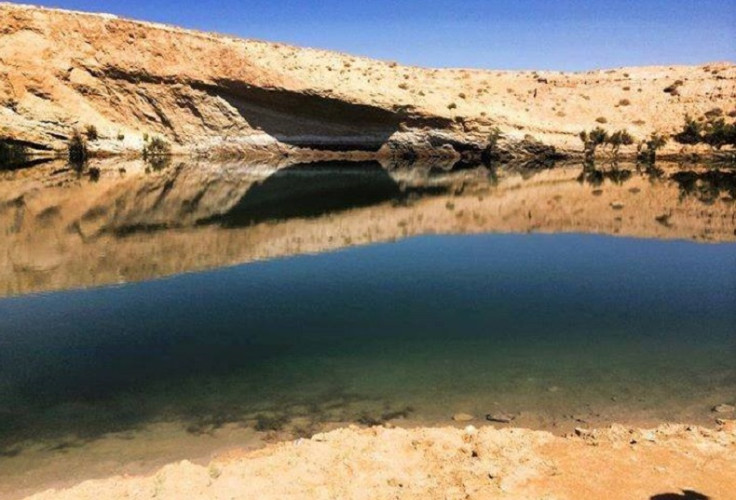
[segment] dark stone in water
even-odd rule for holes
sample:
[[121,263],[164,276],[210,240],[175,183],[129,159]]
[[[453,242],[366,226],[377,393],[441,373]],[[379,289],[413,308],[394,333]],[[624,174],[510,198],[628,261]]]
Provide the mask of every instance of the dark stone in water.
[[498,414],[487,414],[485,417],[487,421],[495,422],[500,423],[510,423],[516,417],[506,414],[500,413]]

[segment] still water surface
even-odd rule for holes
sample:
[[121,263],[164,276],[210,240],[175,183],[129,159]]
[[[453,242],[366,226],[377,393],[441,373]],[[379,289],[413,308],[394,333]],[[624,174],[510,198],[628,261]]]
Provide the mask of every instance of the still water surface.
[[[125,447],[149,439],[146,430],[164,422],[169,432],[206,439],[233,428],[283,434],[281,439],[308,435],[332,424],[385,422],[416,424],[450,423],[453,412],[510,414],[519,425],[565,430],[576,425],[604,425],[611,422],[712,422],[711,406],[736,398],[736,246],[733,242],[709,243],[577,233],[529,234],[492,233],[468,234],[425,234],[356,246],[343,243],[327,252],[300,254],[126,284],[11,296],[0,300],[0,476],[41,465],[115,435],[126,437],[117,444],[120,464],[125,462]],[[229,231],[266,231],[272,238],[279,226],[248,217],[248,223],[233,230],[233,212],[243,221],[243,201],[230,205],[228,218],[207,214],[185,231],[200,231],[204,219]],[[359,208],[388,202],[377,223],[407,206],[390,199],[406,198],[406,185],[373,199],[362,198]],[[272,217],[312,220],[346,208],[322,201],[325,208],[303,215],[283,210]],[[452,188],[452,203],[440,197],[441,213],[457,212],[464,199]],[[341,219],[331,218],[320,226],[329,239]],[[27,283],[28,270],[18,265],[13,279]],[[144,230],[141,238],[172,229],[162,225]],[[131,231],[122,231],[116,243],[130,242]],[[474,203],[498,189],[491,185]],[[419,205],[428,218],[435,208]],[[423,191],[439,197],[436,185]],[[727,212],[734,201],[720,200]],[[572,187],[593,190],[577,181]]]

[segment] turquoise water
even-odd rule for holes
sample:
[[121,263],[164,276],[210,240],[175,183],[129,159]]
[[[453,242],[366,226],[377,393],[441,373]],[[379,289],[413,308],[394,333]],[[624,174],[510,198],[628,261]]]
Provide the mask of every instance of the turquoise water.
[[736,397],[736,246],[587,235],[490,235],[419,236],[396,242],[260,262],[136,284],[0,299],[0,449],[8,456],[21,452],[27,440],[68,441],[70,435],[87,442],[111,432],[131,431],[156,422],[175,422],[191,433],[205,433],[231,422],[263,429],[279,428],[295,417],[307,417],[315,427],[326,422],[372,422],[403,418],[419,422],[447,421],[458,410],[478,415],[496,411],[538,417],[549,424],[581,411],[590,419],[623,420],[637,413],[661,421],[698,421],[709,416],[710,406]]

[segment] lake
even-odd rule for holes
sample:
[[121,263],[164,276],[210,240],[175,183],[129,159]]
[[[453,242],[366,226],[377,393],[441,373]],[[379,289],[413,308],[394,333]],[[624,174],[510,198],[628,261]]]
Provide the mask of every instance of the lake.
[[0,175],[0,453],[0,495],[114,473],[146,471],[174,459],[207,459],[236,446],[255,448],[269,441],[295,439],[341,425],[464,425],[451,420],[456,412],[511,420],[510,424],[565,433],[576,427],[673,422],[714,425],[713,406],[736,398],[736,184],[733,171],[679,166],[644,171],[632,165],[585,172],[576,164],[545,170],[409,168],[376,164],[267,165],[182,163],[155,169],[136,161],[105,160],[82,172],[55,163]]

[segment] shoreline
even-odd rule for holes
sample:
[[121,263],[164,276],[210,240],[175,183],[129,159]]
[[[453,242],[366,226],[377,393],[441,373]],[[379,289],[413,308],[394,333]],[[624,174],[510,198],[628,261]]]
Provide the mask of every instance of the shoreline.
[[736,452],[736,420],[724,420],[717,430],[679,424],[665,424],[647,429],[617,425],[599,429],[579,428],[565,436],[521,428],[498,428],[491,426],[395,428],[391,426],[360,428],[354,425],[315,435],[310,438],[269,444],[258,450],[229,449],[206,463],[193,464],[189,459],[167,464],[152,473],[118,475],[81,482],[67,489],[51,489],[31,495],[29,499],[99,498],[103,491],[106,498],[226,498],[235,497],[262,498],[336,497],[347,498],[521,498],[611,498],[611,492],[616,491],[616,498],[646,498],[689,489],[714,498],[726,498],[736,484],[736,471],[732,467],[732,458]]
[[[544,411],[505,412],[498,408],[491,414],[511,417],[508,423],[488,421],[483,414],[466,415],[461,410],[465,407],[457,406],[455,415],[405,415],[370,418],[366,417],[350,421],[327,421],[314,424],[308,416],[297,416],[284,423],[267,429],[268,413],[264,419],[266,427],[258,429],[259,422],[233,422],[194,429],[184,421],[154,421],[132,429],[108,433],[88,441],[68,435],[68,439],[20,443],[20,447],[4,450],[12,454],[0,459],[5,474],[0,475],[0,500],[18,500],[22,498],[32,498],[49,490],[74,491],[90,481],[101,483],[107,481],[118,482],[116,476],[124,476],[125,482],[146,481],[184,461],[201,471],[236,457],[244,459],[266,455],[288,448],[294,449],[304,442],[321,441],[325,435],[348,433],[360,435],[373,435],[390,429],[410,435],[439,431],[446,435],[454,435],[469,426],[512,435],[519,432],[554,440],[580,439],[589,444],[594,436],[625,433],[645,435],[677,429],[698,432],[707,436],[723,431],[731,432],[733,450],[736,454],[736,414],[732,412],[717,413],[710,405],[717,398],[709,397],[669,420],[654,412],[643,409],[612,411],[594,405],[586,411],[579,407],[569,407],[569,414],[557,415]],[[39,498],[57,498],[55,494],[48,493]],[[76,493],[69,494],[58,498],[77,498]],[[726,400],[724,395],[718,401]]]

